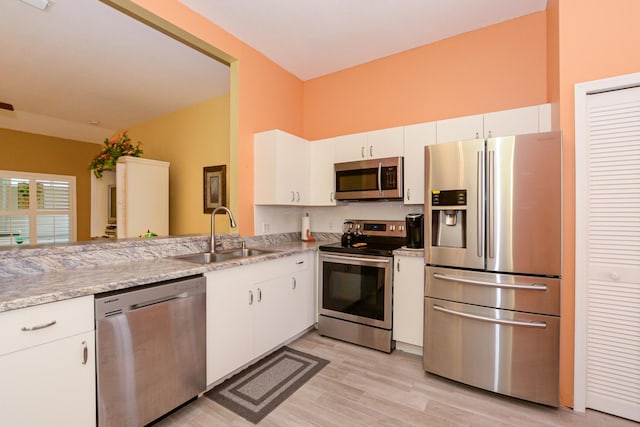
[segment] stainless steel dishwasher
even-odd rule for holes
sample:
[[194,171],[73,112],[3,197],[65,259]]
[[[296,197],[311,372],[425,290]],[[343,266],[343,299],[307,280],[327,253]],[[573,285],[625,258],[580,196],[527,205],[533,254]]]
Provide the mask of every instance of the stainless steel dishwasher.
[[98,295],[95,300],[96,320],[98,423],[99,427],[137,427],[142,426],[158,418],[204,391],[206,387],[205,280],[202,276],[181,280],[165,282],[141,289],[107,293]]

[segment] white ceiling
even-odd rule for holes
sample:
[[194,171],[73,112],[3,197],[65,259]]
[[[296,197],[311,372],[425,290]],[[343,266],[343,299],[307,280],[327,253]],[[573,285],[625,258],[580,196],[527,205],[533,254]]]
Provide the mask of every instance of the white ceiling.
[[466,32],[546,9],[547,0],[178,0],[184,4],[237,37],[301,79],[306,80],[350,67]]
[[[100,142],[115,131],[229,92],[229,68],[95,0],[52,0],[50,6],[43,11],[17,0],[0,0],[0,102],[14,104],[15,112],[0,110],[0,127],[94,142]],[[94,120],[100,121],[99,127],[87,123]]]
[[[17,0],[0,0],[0,102],[14,104],[15,112],[0,110],[0,127],[94,142],[100,142],[115,131],[229,92],[229,71],[227,67],[124,15],[96,0],[50,0],[50,6],[43,11]],[[186,5],[253,47],[301,79],[306,80],[489,25],[545,9],[547,0],[179,0]],[[100,121],[98,126],[87,124],[92,121]]]

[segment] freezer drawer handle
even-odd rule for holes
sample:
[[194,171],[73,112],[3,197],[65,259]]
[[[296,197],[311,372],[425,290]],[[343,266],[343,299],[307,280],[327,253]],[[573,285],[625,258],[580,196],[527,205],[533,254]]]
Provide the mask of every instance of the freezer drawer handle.
[[516,321],[510,320],[489,318],[482,316],[459,312],[457,311],[448,309],[438,305],[433,305],[434,310],[443,312],[461,317],[467,318],[498,324],[526,327],[542,328],[546,328],[546,322],[539,322],[535,321],[531,322]]
[[468,279],[457,277],[452,277],[444,275],[438,273],[434,273],[433,276],[434,278],[446,281],[465,283],[468,284],[485,286],[509,289],[533,290],[538,291],[545,291],[548,289],[546,284],[520,284],[516,283],[510,284],[504,284]]

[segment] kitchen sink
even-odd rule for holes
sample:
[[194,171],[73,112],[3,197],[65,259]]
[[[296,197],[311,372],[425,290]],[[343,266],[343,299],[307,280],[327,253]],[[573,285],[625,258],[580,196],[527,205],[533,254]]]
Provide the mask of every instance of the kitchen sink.
[[278,251],[249,248],[236,248],[222,251],[216,251],[215,253],[205,252],[185,255],[174,257],[177,259],[201,264],[205,264],[221,262],[239,258],[245,258],[277,252]]

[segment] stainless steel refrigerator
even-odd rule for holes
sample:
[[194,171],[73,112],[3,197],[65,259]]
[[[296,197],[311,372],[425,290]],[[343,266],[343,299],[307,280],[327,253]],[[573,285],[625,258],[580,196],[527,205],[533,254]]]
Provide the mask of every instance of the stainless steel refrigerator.
[[425,296],[424,369],[429,372],[491,391],[553,406],[558,406],[561,248],[561,133],[543,133],[437,144],[425,147]]

